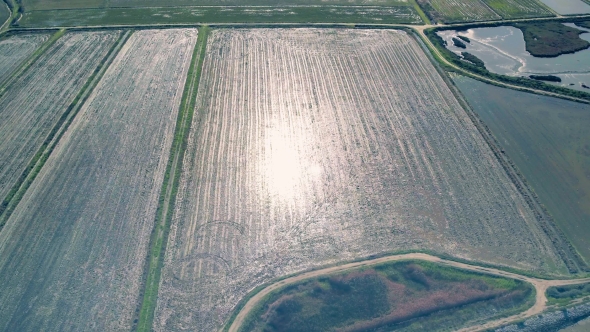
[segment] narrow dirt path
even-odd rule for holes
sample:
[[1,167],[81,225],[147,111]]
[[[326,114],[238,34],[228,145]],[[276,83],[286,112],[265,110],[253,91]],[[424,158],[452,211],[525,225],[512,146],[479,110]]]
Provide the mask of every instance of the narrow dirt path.
[[405,260],[420,260],[437,263],[461,269],[521,280],[530,283],[535,287],[536,293],[536,297],[535,304],[526,311],[519,314],[486,323],[486,324],[470,327],[460,330],[462,332],[468,332],[481,331],[503,325],[539,314],[547,308],[546,303],[547,302],[546,293],[547,287],[556,286],[569,285],[590,282],[590,278],[561,280],[546,280],[529,277],[497,269],[479,266],[447,260],[427,254],[419,253],[413,253],[409,254],[395,255],[365,261],[350,263],[309,272],[294,276],[277,282],[266,287],[252,297],[248,301],[240,311],[232,323],[229,328],[229,332],[237,332],[250,312],[265,296],[274,291],[287,285],[295,283],[310,278],[342,272],[347,270],[389,262]]

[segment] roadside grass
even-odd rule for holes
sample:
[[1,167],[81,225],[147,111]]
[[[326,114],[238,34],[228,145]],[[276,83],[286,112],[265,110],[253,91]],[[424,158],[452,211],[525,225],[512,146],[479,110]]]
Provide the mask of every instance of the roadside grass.
[[415,10],[418,14],[424,23],[425,24],[429,25],[432,24],[429,17],[421,7],[418,3],[417,0],[411,0],[413,4],[413,6]]
[[[53,150],[98,82],[114,58],[119,49],[132,34],[128,31],[122,32],[118,39],[105,56],[88,79],[85,84],[53,127],[51,131],[25,169],[0,206],[0,231],[44,165]],[[61,30],[52,37],[52,38],[59,34],[52,44],[66,31]]]
[[278,7],[274,6],[262,7],[189,7],[155,8],[117,8],[70,10],[38,11],[26,12],[19,22],[19,26],[30,28],[119,25],[198,24],[221,23],[368,23],[391,24],[422,24],[423,21],[413,5],[413,1],[404,5],[387,7],[375,6],[318,6]]
[[164,262],[166,248],[182,167],[184,155],[188,144],[188,135],[194,113],[197,93],[206,49],[209,27],[201,26],[198,32],[198,37],[193,54],[191,64],[189,68],[178,115],[175,134],[163,183],[156,215],[155,227],[152,233],[146,267],[144,291],[140,295],[140,304],[135,331],[151,331],[158,294],[162,266]]
[[340,273],[312,278],[286,286],[267,295],[245,320],[240,331],[278,331],[283,330],[318,331],[342,328],[349,330],[402,328],[407,331],[430,331],[454,329],[488,319],[507,316],[530,307],[534,301],[534,288],[522,281],[492,276],[416,260],[409,260],[363,267]]
[[572,285],[552,287],[548,288],[546,293],[548,301],[548,305],[553,305],[564,306],[569,304],[573,301],[582,299],[586,298],[590,296],[590,283],[584,284]]
[[9,20],[12,14],[12,13],[8,4],[9,3],[5,2],[9,0],[5,0],[4,3],[0,3],[0,25],[1,23],[3,28],[4,26],[4,24],[9,24]]

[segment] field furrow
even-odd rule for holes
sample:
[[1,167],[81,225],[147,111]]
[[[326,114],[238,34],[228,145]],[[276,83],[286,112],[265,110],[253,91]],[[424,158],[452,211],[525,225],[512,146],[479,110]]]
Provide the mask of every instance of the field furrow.
[[18,66],[49,38],[49,34],[20,34],[4,39],[0,41],[0,83],[4,82]]
[[[121,49],[106,72],[8,221],[0,236],[0,331],[37,331],[48,330],[71,331],[128,331],[132,329],[135,311],[138,306],[141,282],[162,184],[174,135],[177,115],[184,84],[197,36],[197,29],[172,29],[168,30],[144,30],[135,32]],[[84,40],[105,33],[80,33]],[[77,61],[73,55],[67,61]]]
[[19,78],[11,84],[0,98],[0,203],[6,197],[39,149],[58,120],[67,110],[74,98],[117,39],[119,32],[68,33],[58,40]]
[[486,262],[543,271],[564,271],[564,266],[527,205],[463,109],[417,43],[402,31],[307,29],[214,30],[210,36],[191,129],[164,264],[154,327],[158,331],[196,330],[209,332],[222,326],[234,307],[249,290],[273,278],[318,266],[398,250],[425,249]]

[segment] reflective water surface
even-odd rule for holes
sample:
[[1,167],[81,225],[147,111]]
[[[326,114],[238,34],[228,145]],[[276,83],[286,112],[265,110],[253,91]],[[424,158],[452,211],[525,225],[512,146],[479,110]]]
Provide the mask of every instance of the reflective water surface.
[[[523,34],[520,29],[509,26],[470,29],[466,31],[457,31],[449,30],[438,33],[447,43],[448,49],[458,54],[465,50],[483,60],[489,72],[513,76],[545,75],[550,74],[562,78],[562,83],[554,83],[562,86],[583,91],[590,91],[589,89],[583,88],[582,83],[590,87],[590,49],[583,50],[572,54],[564,54],[554,58],[545,58],[535,57],[526,51]],[[462,49],[453,45],[452,38],[458,35],[467,36],[472,42],[466,43],[466,49]],[[590,32],[579,35],[582,39],[590,41]],[[568,23],[566,25],[588,32],[589,30],[572,24]]]

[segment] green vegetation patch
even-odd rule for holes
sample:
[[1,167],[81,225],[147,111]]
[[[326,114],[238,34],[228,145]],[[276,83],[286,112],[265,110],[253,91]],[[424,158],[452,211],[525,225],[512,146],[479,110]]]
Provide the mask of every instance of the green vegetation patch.
[[528,181],[543,204],[553,216],[555,221],[585,260],[590,262],[590,246],[588,242],[590,235],[590,161],[590,105],[572,102],[550,97],[531,94],[493,86],[464,77],[458,77],[453,80],[465,96],[473,109],[496,137],[500,146]]
[[560,82],[562,81],[561,78],[553,75],[530,75],[529,77],[536,80],[546,81],[553,82]]
[[477,66],[485,69],[485,63],[480,59],[476,56],[470,53],[466,52],[462,52],[461,55],[462,55],[464,60],[468,61]]
[[495,12],[505,19],[525,18],[532,17],[542,17],[555,16],[546,6],[535,0],[481,0],[486,4]]
[[572,285],[551,287],[547,289],[547,297],[550,304],[566,304],[571,301],[577,299],[585,297],[590,296],[590,283],[586,283],[584,284]]
[[526,45],[526,50],[534,56],[539,57],[556,57],[562,54],[574,53],[578,51],[586,49],[590,47],[590,42],[580,38],[579,35],[586,32],[565,25],[560,22],[538,22],[534,23],[516,23],[512,25],[523,32]]
[[286,287],[268,295],[264,302],[254,309],[243,325],[241,331],[368,331],[398,330],[415,331],[426,330],[431,331],[452,329],[484,319],[520,310],[529,305],[534,293],[531,286],[521,281],[468,272],[431,263],[414,261],[402,261],[353,270],[348,272],[309,279]]
[[35,11],[27,12],[19,22],[21,27],[61,27],[84,26],[123,25],[181,24],[214,23],[372,23],[395,24],[419,24],[423,22],[413,5],[387,7],[374,6],[354,7],[349,6],[323,7],[312,6],[292,7],[189,7],[167,8],[119,8],[76,10]]

